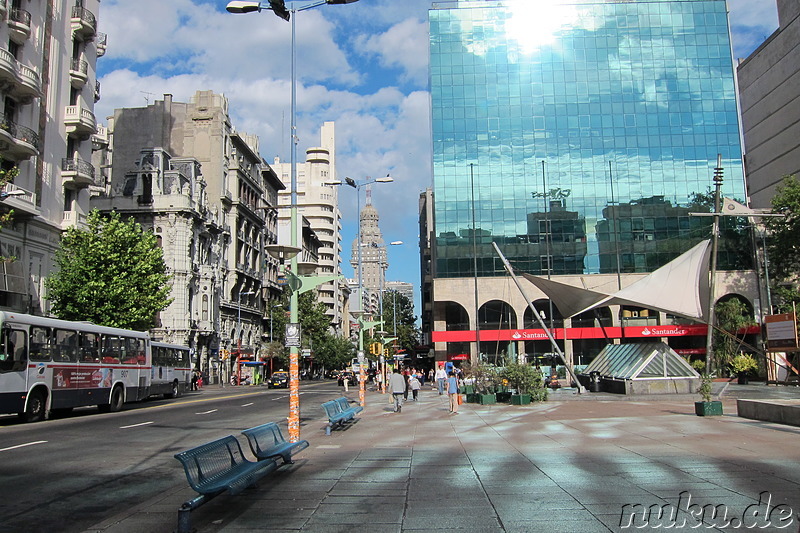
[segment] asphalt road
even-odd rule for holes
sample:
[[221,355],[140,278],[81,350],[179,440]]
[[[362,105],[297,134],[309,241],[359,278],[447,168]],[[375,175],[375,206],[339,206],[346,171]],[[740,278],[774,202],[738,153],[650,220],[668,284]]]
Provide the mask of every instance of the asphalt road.
[[[98,414],[95,408],[77,409],[69,416],[32,424],[19,423],[15,417],[0,417],[0,524],[0,532],[25,532],[82,531],[106,517],[123,511],[125,506],[135,505],[177,484],[187,484],[180,463],[172,457],[176,452],[231,434],[239,436],[241,430],[270,421],[283,423],[288,413],[288,390],[262,387],[229,387],[191,392],[175,400],[150,400],[136,404],[128,404],[120,413]],[[322,417],[320,403],[342,395],[334,380],[321,382],[301,382],[301,433],[306,422]]]

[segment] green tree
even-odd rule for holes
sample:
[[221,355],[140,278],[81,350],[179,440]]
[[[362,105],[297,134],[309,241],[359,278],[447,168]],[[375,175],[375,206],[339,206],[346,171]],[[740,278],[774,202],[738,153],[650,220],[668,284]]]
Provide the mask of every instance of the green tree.
[[52,303],[52,311],[60,318],[68,320],[87,320],[101,325],[139,330],[146,330],[154,326],[156,314],[167,307],[172,300],[169,296],[171,289],[162,250],[158,245],[154,234],[145,230],[131,218],[124,222],[116,211],[108,216],[102,216],[98,210],[89,212],[86,228],[72,227],[63,235],[55,256],[58,270],[46,279],[47,297]]
[[415,323],[417,318],[414,314],[413,302],[408,297],[397,291],[386,291],[383,301],[383,311],[384,321],[383,330],[387,332],[389,336],[396,337],[399,348],[404,349],[406,354],[411,354],[419,343],[419,331],[416,327]]
[[[0,189],[3,189],[7,183],[13,182],[14,178],[18,175],[18,167],[16,167],[4,170],[0,167]],[[4,226],[9,224],[13,218],[14,210],[6,208],[5,212],[0,215],[0,226]],[[0,256],[0,261],[9,260],[13,260],[16,258],[10,257],[4,257]],[[0,162],[2,162],[1,158]]]
[[732,359],[739,353],[745,334],[739,332],[755,323],[749,314],[749,310],[746,304],[737,298],[731,298],[717,303],[715,307],[715,320],[718,327],[724,331],[714,330],[713,335],[713,352],[714,364],[718,371],[724,371],[730,367]]
[[763,220],[767,231],[767,252],[769,259],[770,274],[775,300],[782,312],[792,311],[792,303],[800,303],[797,288],[797,274],[800,270],[800,183],[795,176],[786,176],[777,188],[776,193],[772,200],[772,212],[784,215],[784,217],[768,217]]

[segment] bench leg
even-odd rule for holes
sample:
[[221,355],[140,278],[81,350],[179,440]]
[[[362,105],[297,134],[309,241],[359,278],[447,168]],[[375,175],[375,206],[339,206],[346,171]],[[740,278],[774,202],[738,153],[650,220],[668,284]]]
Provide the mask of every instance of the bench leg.
[[332,425],[329,421],[329,423],[326,427],[326,434],[328,437],[331,433],[331,429]]
[[178,525],[176,533],[193,533],[193,530],[191,526],[191,508],[185,505],[178,509]]

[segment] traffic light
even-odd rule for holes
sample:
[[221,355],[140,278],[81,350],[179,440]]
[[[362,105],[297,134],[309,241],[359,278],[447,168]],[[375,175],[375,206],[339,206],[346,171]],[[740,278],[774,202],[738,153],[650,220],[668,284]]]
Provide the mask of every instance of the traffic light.
[[384,357],[387,358],[389,357],[389,349],[387,346],[383,351]]
[[285,5],[284,0],[269,0],[270,8],[276,15],[282,18],[287,21],[291,20],[290,19],[290,13],[287,9]]

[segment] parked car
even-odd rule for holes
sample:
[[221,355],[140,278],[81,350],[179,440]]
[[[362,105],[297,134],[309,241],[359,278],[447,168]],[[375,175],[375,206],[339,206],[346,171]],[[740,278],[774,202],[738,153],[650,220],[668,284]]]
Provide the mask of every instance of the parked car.
[[277,371],[272,374],[268,381],[268,388],[288,388],[289,381],[289,377],[288,372],[282,371]]
[[339,386],[344,386],[344,378],[348,379],[348,384],[351,385],[357,384],[357,379],[355,375],[352,371],[342,371],[338,376],[337,382]]

